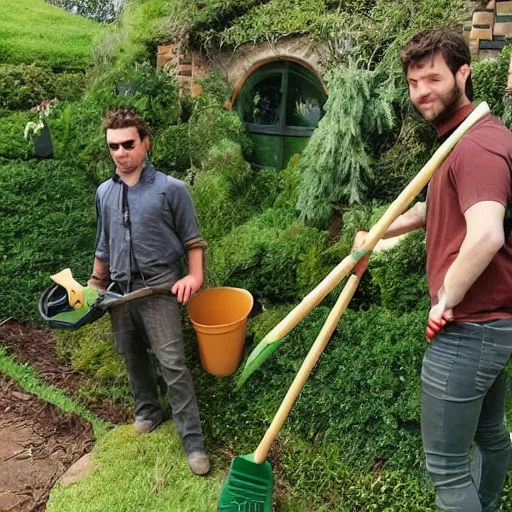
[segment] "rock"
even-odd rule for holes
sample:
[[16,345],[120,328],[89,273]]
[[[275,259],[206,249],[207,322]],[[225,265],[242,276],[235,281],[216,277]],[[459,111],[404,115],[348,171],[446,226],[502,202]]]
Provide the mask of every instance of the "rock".
[[94,464],[91,453],[87,453],[71,466],[68,469],[58,480],[57,483],[66,487],[71,485],[85,478],[92,472],[94,468]]

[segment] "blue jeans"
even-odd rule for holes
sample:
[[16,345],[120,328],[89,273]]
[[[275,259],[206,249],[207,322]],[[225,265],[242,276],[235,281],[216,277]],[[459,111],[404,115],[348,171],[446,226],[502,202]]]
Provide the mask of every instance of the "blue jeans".
[[[433,340],[425,354],[422,371],[422,411],[421,418],[423,443],[427,469],[437,490],[436,502],[441,511],[460,512],[496,512],[500,505],[500,498],[511,456],[511,440],[504,423],[506,384],[504,369],[512,353],[512,320],[497,320],[483,323],[451,323]],[[475,449],[470,464],[470,450],[474,441]]]

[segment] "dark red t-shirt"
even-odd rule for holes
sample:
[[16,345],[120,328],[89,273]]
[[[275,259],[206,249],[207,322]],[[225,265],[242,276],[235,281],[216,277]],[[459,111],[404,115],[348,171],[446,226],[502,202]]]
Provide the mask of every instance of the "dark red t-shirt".
[[[427,274],[432,305],[437,304],[437,294],[444,281],[446,273],[457,256],[466,233],[465,211],[480,201],[497,201],[506,207],[512,196],[511,174],[512,168],[512,133],[495,116],[487,115],[460,140],[433,177],[428,188],[427,199],[426,243],[427,249]],[[454,310],[455,320],[476,322],[502,318],[512,318],[512,236],[508,236],[504,245],[495,256],[489,265],[468,291],[464,299]],[[469,114],[473,106],[467,105],[458,112],[458,124]]]

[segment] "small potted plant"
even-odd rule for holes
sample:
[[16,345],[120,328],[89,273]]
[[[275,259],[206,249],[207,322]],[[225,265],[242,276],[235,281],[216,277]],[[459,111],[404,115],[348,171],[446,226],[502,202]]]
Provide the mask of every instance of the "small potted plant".
[[53,107],[58,100],[55,98],[51,100],[45,100],[31,109],[34,112],[38,113],[37,121],[31,121],[26,124],[24,132],[25,141],[31,137],[34,142],[35,156],[41,158],[53,158],[53,147],[50,132],[46,120],[50,115]]

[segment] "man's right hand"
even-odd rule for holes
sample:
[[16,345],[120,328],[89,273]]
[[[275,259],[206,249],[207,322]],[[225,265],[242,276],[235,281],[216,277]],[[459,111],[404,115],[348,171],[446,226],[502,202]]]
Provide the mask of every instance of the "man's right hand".
[[[370,255],[370,252],[367,252],[357,263],[352,271],[352,273],[360,277],[362,276],[365,271],[367,267]],[[361,230],[356,233],[353,244],[352,251],[355,251],[362,248],[366,241],[368,235],[368,231]]]

